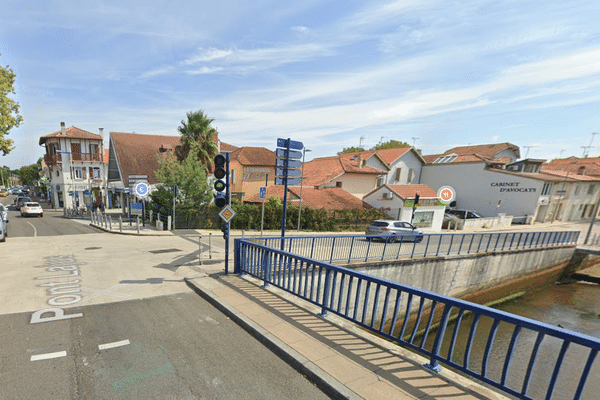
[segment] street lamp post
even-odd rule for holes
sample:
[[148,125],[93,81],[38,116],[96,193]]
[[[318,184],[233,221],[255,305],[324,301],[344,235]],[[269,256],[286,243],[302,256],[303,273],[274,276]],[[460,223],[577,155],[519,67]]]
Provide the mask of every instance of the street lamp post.
[[300,184],[301,182],[300,189],[299,212],[298,213],[298,222],[297,231],[300,231],[301,221],[301,216],[302,196],[302,192],[304,176],[304,170],[305,156],[306,152],[311,152],[312,150],[304,148],[303,150],[302,169],[301,177]]

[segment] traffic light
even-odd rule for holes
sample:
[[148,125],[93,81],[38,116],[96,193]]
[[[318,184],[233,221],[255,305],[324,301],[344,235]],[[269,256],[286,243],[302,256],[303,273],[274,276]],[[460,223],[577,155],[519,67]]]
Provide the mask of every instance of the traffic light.
[[227,223],[221,227],[221,231],[223,232],[223,237],[226,241],[227,240],[229,236],[228,237],[229,229],[229,224]]
[[228,174],[225,155],[219,153],[214,159],[214,177],[217,179],[214,183],[214,188],[217,192],[215,196],[215,203],[216,207],[221,208],[225,207],[228,203],[227,192],[228,187],[226,180]]
[[414,205],[418,204],[420,196],[418,195],[420,194],[415,194],[414,204],[416,204]]

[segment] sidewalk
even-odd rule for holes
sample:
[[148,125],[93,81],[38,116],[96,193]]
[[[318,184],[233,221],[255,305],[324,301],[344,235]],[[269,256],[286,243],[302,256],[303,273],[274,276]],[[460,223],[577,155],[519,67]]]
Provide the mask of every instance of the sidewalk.
[[332,398],[365,399],[506,399],[506,397],[473,381],[454,373],[445,367],[439,375],[423,367],[427,360],[390,342],[385,341],[367,333],[337,316],[330,314],[325,318],[319,316],[320,309],[275,288],[264,289],[253,278],[219,274],[205,276],[186,279],[186,283],[194,290],[313,382]]

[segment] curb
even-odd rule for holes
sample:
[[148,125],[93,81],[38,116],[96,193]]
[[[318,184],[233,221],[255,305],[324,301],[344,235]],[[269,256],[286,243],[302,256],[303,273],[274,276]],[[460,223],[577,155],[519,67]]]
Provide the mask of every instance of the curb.
[[[265,346],[283,360],[312,382],[327,395],[334,399],[363,399],[358,395],[319,367],[247,317],[236,309],[213,295],[210,291],[204,289],[190,279],[184,277],[184,280],[191,289],[218,309]],[[207,276],[205,278],[214,279]]]
[[108,233],[124,235],[147,236],[149,237],[174,236],[170,231],[164,231],[164,233],[157,231],[154,233],[142,233],[144,232],[141,228],[139,234],[136,230],[132,231],[120,231],[110,230],[101,226],[95,225],[90,222],[89,226]]

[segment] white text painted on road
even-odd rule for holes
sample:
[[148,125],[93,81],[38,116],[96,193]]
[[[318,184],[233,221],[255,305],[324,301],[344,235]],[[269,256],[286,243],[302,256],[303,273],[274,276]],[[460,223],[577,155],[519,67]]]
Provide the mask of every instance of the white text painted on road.
[[31,361],[37,361],[51,359],[57,358],[64,357],[67,355],[66,351],[60,351],[62,352],[49,353],[31,356],[30,362]]

